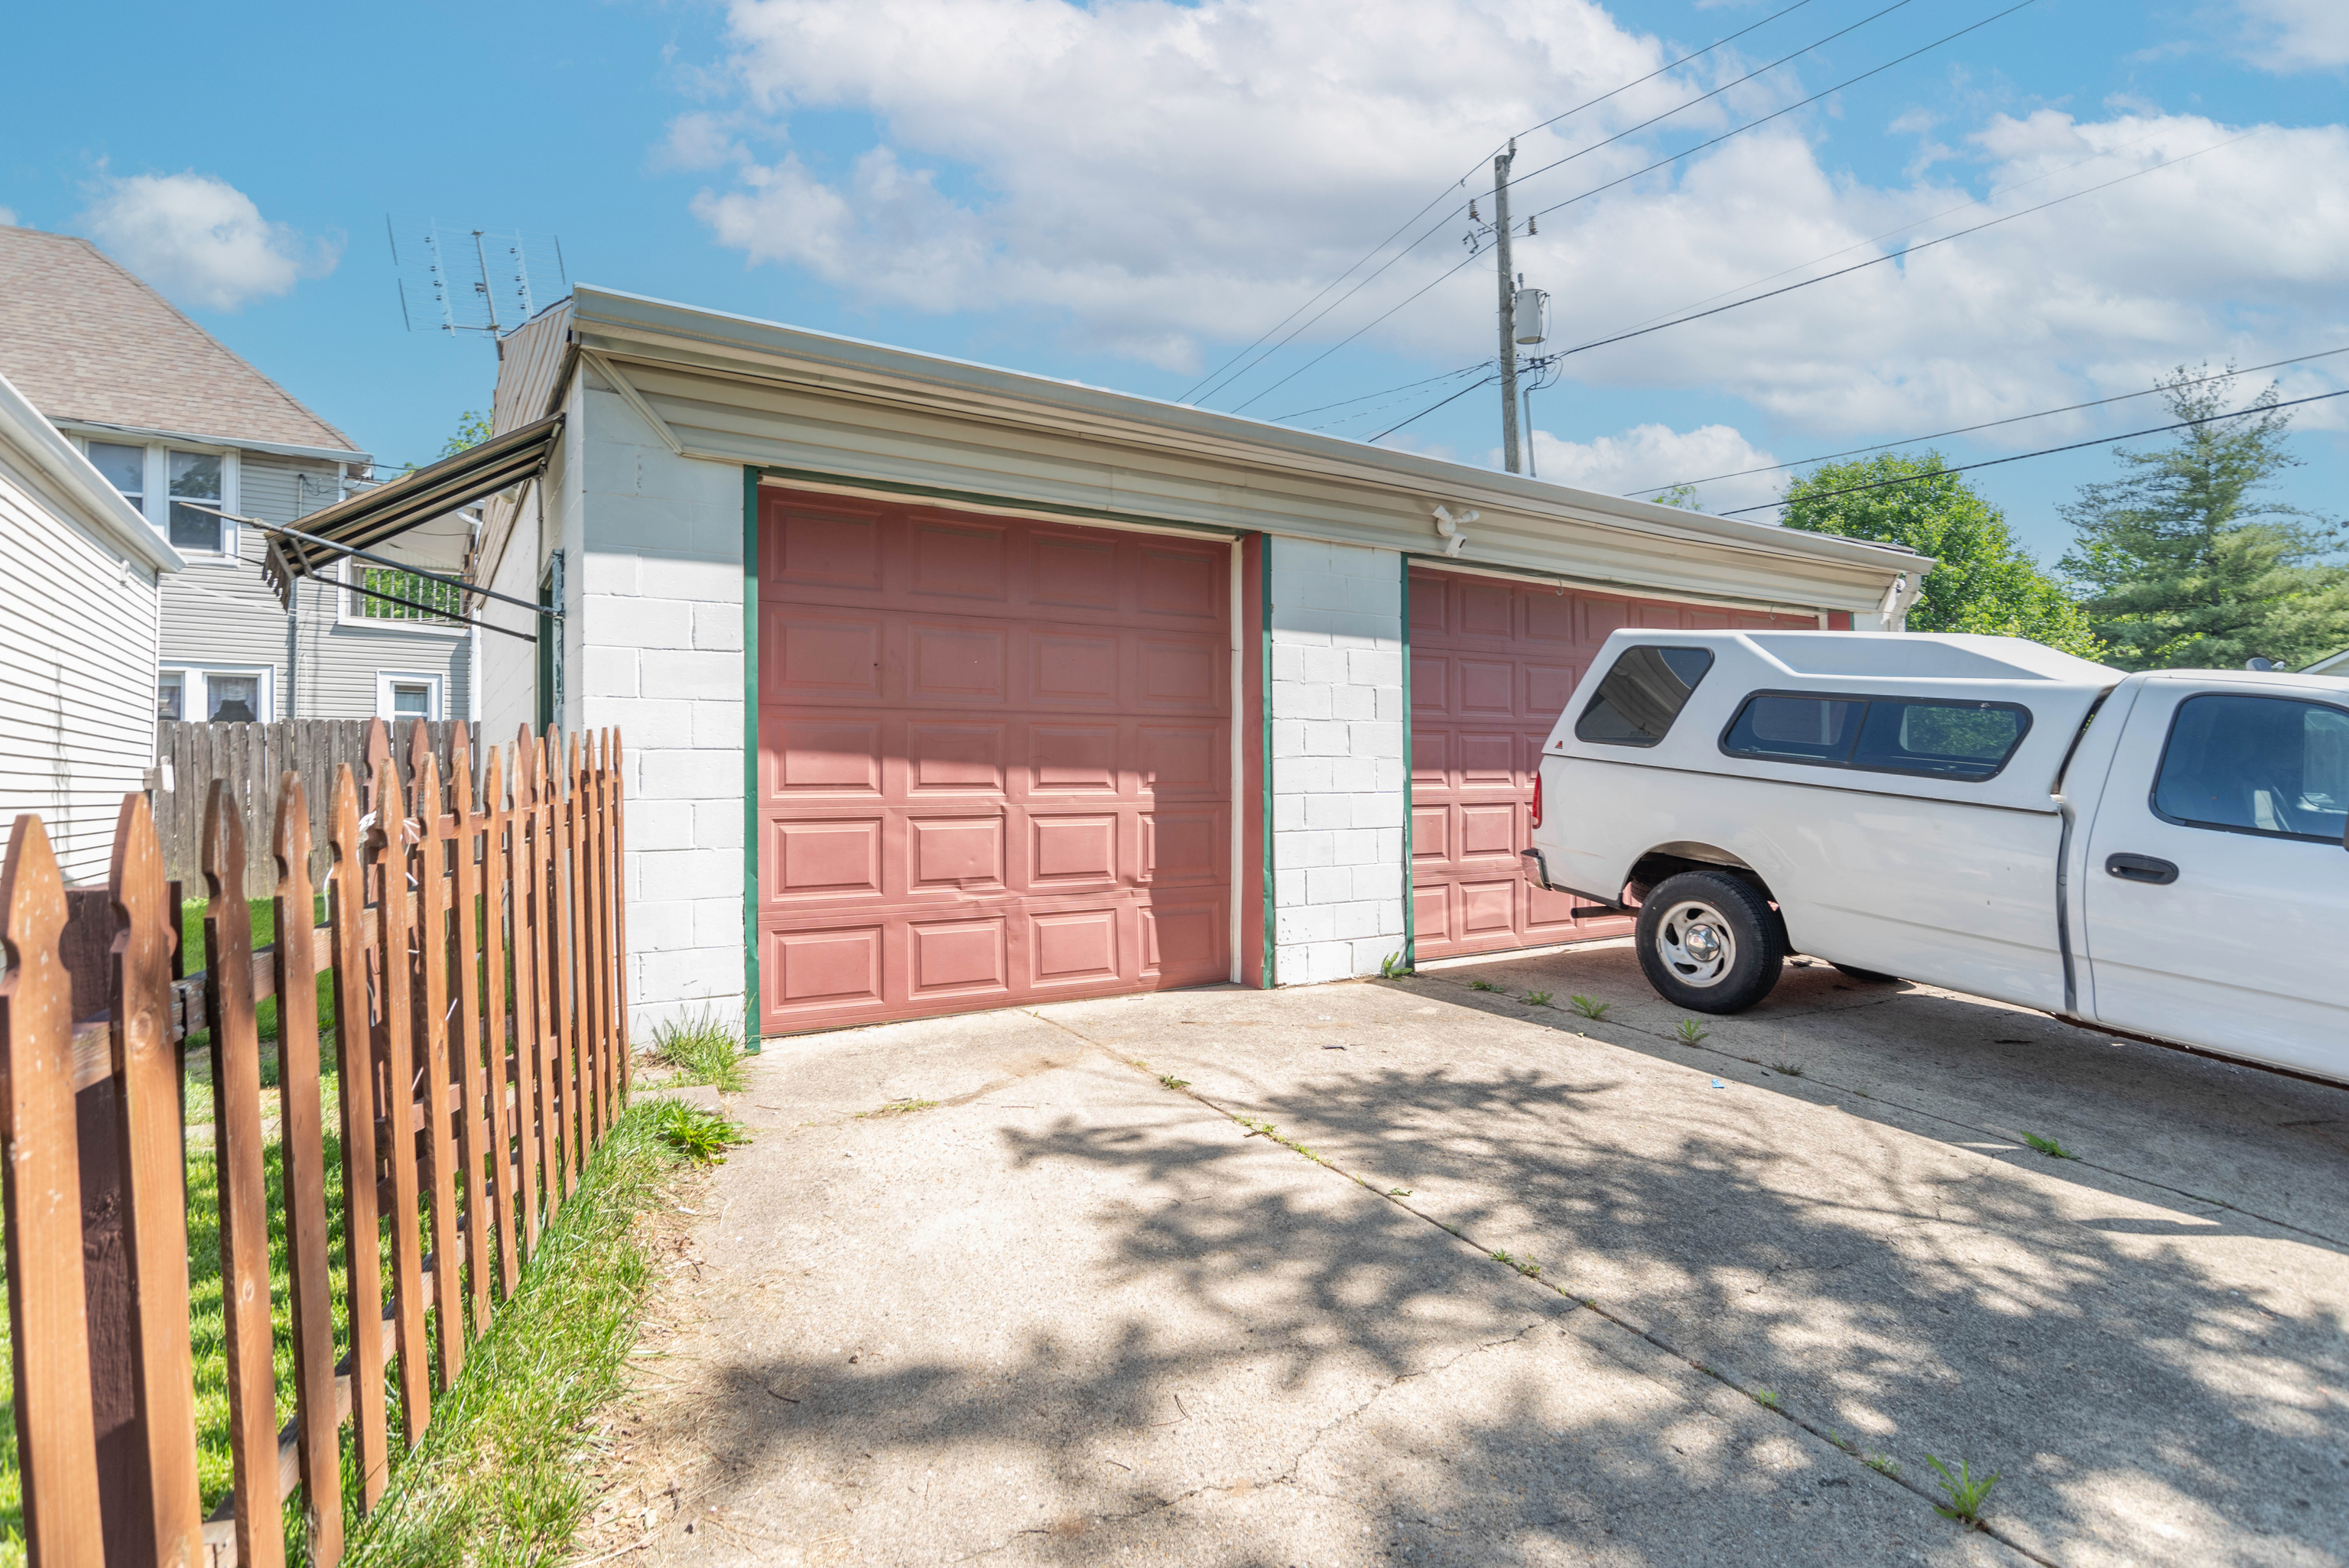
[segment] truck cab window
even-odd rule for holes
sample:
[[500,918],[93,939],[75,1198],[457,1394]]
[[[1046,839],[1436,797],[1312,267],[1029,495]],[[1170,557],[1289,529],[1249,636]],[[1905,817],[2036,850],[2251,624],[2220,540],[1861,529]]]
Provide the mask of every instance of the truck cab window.
[[2349,827],[2349,711],[2323,704],[2263,696],[2206,694],[2188,697],[2177,710],[2155,782],[2151,803],[2157,814],[2178,824],[2222,830],[2340,843]]
[[2030,729],[2031,718],[2027,709],[2009,704],[1963,703],[1916,699],[1760,693],[1749,697],[1723,737],[1721,748],[1730,756],[1979,782],[1997,775]]
[[1625,649],[1602,680],[1594,697],[1577,720],[1575,734],[1583,742],[1652,747],[1661,741],[1713,662],[1713,652],[1701,648],[1640,645]]

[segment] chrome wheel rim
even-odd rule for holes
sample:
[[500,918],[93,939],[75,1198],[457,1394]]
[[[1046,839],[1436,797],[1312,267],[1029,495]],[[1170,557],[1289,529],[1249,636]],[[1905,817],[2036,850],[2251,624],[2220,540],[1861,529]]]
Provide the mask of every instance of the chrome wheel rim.
[[1654,945],[1659,957],[1677,980],[1692,988],[1708,988],[1727,978],[1736,961],[1736,940],[1732,926],[1717,909],[1702,901],[1683,900],[1669,908],[1658,924]]

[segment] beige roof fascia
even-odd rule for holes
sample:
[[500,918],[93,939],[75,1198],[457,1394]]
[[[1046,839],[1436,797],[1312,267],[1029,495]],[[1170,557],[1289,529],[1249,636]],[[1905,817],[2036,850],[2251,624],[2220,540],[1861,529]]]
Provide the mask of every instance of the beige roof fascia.
[[156,571],[177,572],[187,562],[64,435],[31,405],[5,376],[0,376],[0,438],[71,500],[104,536]]
[[[1638,591],[1701,592],[1740,603],[1784,602],[1794,582],[1756,595],[1731,563],[1773,557],[1818,607],[1874,612],[1896,576],[1920,577],[1932,562],[1911,552],[1609,496],[1228,416],[583,285],[574,290],[571,331],[581,350],[675,450],[709,460],[808,470],[808,477],[907,491],[917,475],[951,472],[954,455],[1016,446],[1029,466],[1001,482],[964,488],[1030,504],[1060,497],[1054,512],[1178,521],[1433,552],[1432,505],[1476,508],[1477,558],[1495,568],[1512,566]],[[894,453],[871,428],[844,435],[852,405],[903,437]],[[710,378],[744,387],[744,394],[719,394]],[[987,436],[983,428],[1022,432],[1017,440]],[[1598,530],[1615,543],[1589,548]]]

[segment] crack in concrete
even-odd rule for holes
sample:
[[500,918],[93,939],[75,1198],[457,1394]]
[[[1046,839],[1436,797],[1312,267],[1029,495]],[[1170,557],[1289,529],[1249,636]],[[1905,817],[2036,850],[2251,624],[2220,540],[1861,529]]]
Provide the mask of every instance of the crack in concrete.
[[[1688,1353],[1664,1336],[1599,1304],[1596,1297],[1571,1293],[1563,1284],[1520,1274],[1533,1284],[1586,1309],[1697,1373],[1753,1403],[1758,1408],[1799,1428],[1863,1468],[1938,1510],[1942,1504],[1921,1482],[1868,1465],[1855,1444],[1788,1408],[1782,1400],[1766,1401],[1726,1373]],[[1350,1181],[1378,1198],[1442,1230],[1489,1259],[1495,1252],[1463,1231],[1390,1194],[1327,1157],[1307,1155],[1308,1161]],[[1976,1520],[1971,1526],[2043,1568],[2060,1568],[2059,1564],[1985,1520]],[[1029,1009],[1032,1016],[1100,1051],[1130,1070],[1146,1073],[1111,1047],[1060,1020]],[[1225,1107],[1192,1087],[1175,1090],[1237,1125],[1247,1127],[1255,1119]],[[1295,1486],[1293,1469],[1311,1449],[1309,1443],[1279,1482]],[[1214,1489],[1202,1487],[1182,1495],[1185,1497]]]
[[[2074,1157],[2079,1165],[2160,1191],[2230,1212],[2337,1247],[2349,1248],[2349,1238],[2333,1236],[2228,1202],[2090,1160]],[[1798,1080],[1865,1099],[1909,1115],[2020,1146],[2022,1141],[2017,1133],[1912,1107],[1853,1085],[1814,1076],[1806,1070]],[[1692,1044],[1671,1032],[1626,1023],[1614,1026],[1694,1051],[1709,1054],[1744,1065],[1757,1065],[1733,1051],[1702,1042]],[[1806,1017],[1842,1014],[1884,1006],[1901,999],[1897,995],[1878,1001],[1792,1012],[1775,1016]],[[1613,1043],[1578,1029],[1575,1032],[1608,1044]],[[1456,984],[1431,975],[1438,984]]]

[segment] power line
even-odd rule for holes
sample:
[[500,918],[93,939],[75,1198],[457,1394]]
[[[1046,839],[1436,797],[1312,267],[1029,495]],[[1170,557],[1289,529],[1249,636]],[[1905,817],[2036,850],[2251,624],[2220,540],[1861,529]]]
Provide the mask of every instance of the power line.
[[2166,170],[2260,133],[2261,127],[2192,152],[1942,236],[1740,300],[1557,351],[1554,357],[1561,357],[1619,343],[1727,312],[1889,262],[1908,259],[1921,252],[2154,172]]
[[1952,41],[2033,4],[2036,0],[2020,0],[2014,5],[1828,88],[1658,162],[1544,209],[1531,216],[1547,215],[1737,136],[1769,122]]
[[1488,359],[1474,365],[1411,383],[1275,417],[1272,422],[1282,423],[1311,414],[1394,393],[1407,391],[1482,369],[1493,362]]
[[1413,415],[1398,424],[1369,438],[1368,444],[1373,444],[1450,402],[1491,383],[1495,377],[1488,377],[1455,392]]
[[[1640,170],[1603,184],[1532,215],[1537,216],[1557,211],[1685,159],[1765,124],[1915,57],[2032,5],[2035,0],[2018,0],[2017,4],[1948,35],[1893,60],[1871,68],[1810,97],[1692,147],[1658,160]],[[1426,284],[1306,363],[1236,407],[1232,411],[1237,414],[1252,403],[1329,356],[1479,258],[1473,255],[1464,258]],[[1349,291],[1348,298],[1361,286],[1358,284],[1356,290]]]
[[1751,80],[1910,4],[1913,0],[1895,0],[1893,4],[1819,39],[1698,97],[1687,100],[1640,124],[1512,179],[1512,184],[1535,178],[1626,138]]
[[[1488,153],[1468,167],[1461,177],[1424,205],[1396,229],[1317,293],[1248,345],[1242,348],[1177,398],[1177,402],[1186,402],[1204,387],[1223,376],[1224,372],[1288,323],[1377,254],[1427,211],[1448,196],[1493,155]],[[1792,4],[1762,18],[1744,28],[1718,39],[1713,43],[1659,67],[1646,75],[1592,98],[1516,134],[1528,135],[1609,100],[1702,56],[1810,4],[1813,0],[1795,0]],[[1390,265],[1436,231],[1432,228],[1386,264]]]
[[1651,494],[1676,488],[1783,470],[1867,452],[1882,451],[2048,417],[2128,401],[2174,388],[2194,386],[2349,353],[2349,346],[2336,349],[2203,376],[2129,393],[1930,434],[1867,446],[1784,463],[1624,492],[1629,496]]
[[[1921,474],[1809,493],[1801,498],[1805,501],[1916,482],[1983,468],[2094,447],[2108,446],[2147,436],[2349,396],[2349,387],[2281,402],[2259,404],[2247,408],[2094,439],[1962,465],[1936,469]],[[1775,501],[1741,508],[1713,515],[1729,517],[1789,504],[1785,498]]]

